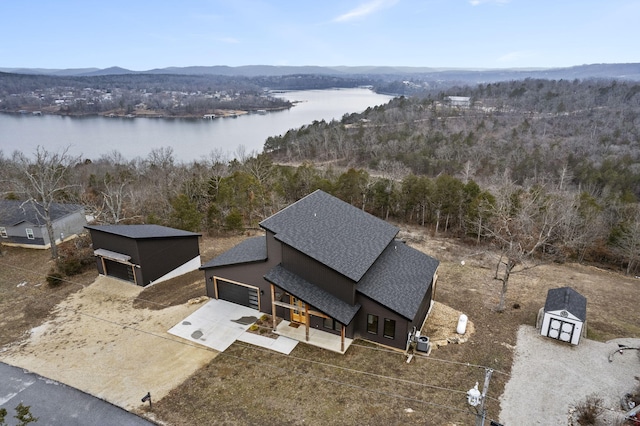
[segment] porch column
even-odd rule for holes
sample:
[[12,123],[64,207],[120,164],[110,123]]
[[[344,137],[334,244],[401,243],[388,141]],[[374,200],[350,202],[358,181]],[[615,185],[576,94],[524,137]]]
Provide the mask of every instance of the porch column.
[[345,344],[345,325],[342,325],[341,328],[341,352],[343,352],[344,354],[345,348],[344,349]]
[[105,260],[103,256],[100,256],[101,263],[102,267],[102,271],[104,276],[107,276],[106,264]]
[[131,266],[132,272],[134,279],[134,284],[137,285],[138,285],[137,280],[135,268],[135,265],[132,264]]
[[310,329],[309,310],[309,306],[305,301],[305,326],[306,340],[308,343],[309,339]]
[[270,287],[272,306],[272,314],[273,330],[275,333],[276,329],[276,314],[275,293],[275,286],[271,282]]

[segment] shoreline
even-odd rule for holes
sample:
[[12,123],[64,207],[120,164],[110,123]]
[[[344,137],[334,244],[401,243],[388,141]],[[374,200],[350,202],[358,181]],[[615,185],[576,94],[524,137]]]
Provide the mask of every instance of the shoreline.
[[62,111],[49,109],[43,109],[39,110],[33,109],[25,109],[6,111],[0,111],[3,114],[13,115],[34,116],[52,115],[75,118],[92,117],[119,118],[153,118],[176,119],[204,119],[235,118],[242,115],[253,114],[264,114],[287,110],[296,105],[294,101],[289,106],[266,108],[256,108],[239,110],[233,109],[216,109],[211,112],[200,114],[182,114],[178,115],[168,114],[161,111],[151,110],[138,110],[131,113],[127,113],[120,111],[108,111],[93,113],[70,113]]

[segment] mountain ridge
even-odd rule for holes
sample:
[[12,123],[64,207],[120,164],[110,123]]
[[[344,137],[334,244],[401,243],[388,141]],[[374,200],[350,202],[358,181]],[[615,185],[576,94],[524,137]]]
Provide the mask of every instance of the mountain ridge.
[[551,68],[493,68],[489,69],[477,68],[427,67],[391,66],[292,66],[260,65],[230,66],[224,65],[157,68],[143,71],[136,71],[116,66],[102,69],[98,68],[55,69],[37,68],[0,68],[0,71],[19,74],[28,74],[62,76],[99,76],[108,75],[139,74],[216,75],[250,77],[267,76],[282,76],[304,74],[345,76],[360,75],[384,77],[385,76],[399,76],[453,80],[468,82],[477,82],[532,78],[563,79],[606,78],[636,80],[640,80],[640,63],[602,63],[598,64],[586,64],[569,67]]

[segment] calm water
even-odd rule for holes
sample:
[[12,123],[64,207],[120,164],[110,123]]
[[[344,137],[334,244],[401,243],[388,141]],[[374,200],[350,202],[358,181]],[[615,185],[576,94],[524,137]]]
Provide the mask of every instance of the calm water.
[[283,134],[287,131],[318,120],[340,119],[345,113],[362,112],[368,107],[387,103],[392,97],[378,94],[366,89],[341,89],[337,90],[295,91],[277,94],[282,97],[300,103],[288,110],[261,114],[250,114],[232,118],[220,118],[212,120],[194,119],[110,118],[98,117],[76,118],[49,115],[43,116],[0,114],[0,149],[8,157],[15,149],[29,155],[40,145],[52,152],[69,146],[71,155],[80,155],[84,158],[97,159],[103,154],[116,150],[127,158],[146,157],[152,149],[169,146],[173,148],[175,158],[180,161],[200,160],[216,148],[232,155],[241,144],[247,153],[254,151],[261,152],[267,137]]

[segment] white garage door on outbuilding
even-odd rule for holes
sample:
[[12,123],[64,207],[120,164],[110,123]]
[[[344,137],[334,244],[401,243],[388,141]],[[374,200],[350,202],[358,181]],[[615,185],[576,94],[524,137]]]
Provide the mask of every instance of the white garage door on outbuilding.
[[578,344],[582,335],[586,333],[586,298],[582,295],[570,287],[561,287],[563,288],[549,289],[541,317],[539,314],[538,326],[542,335],[558,340],[576,345]]

